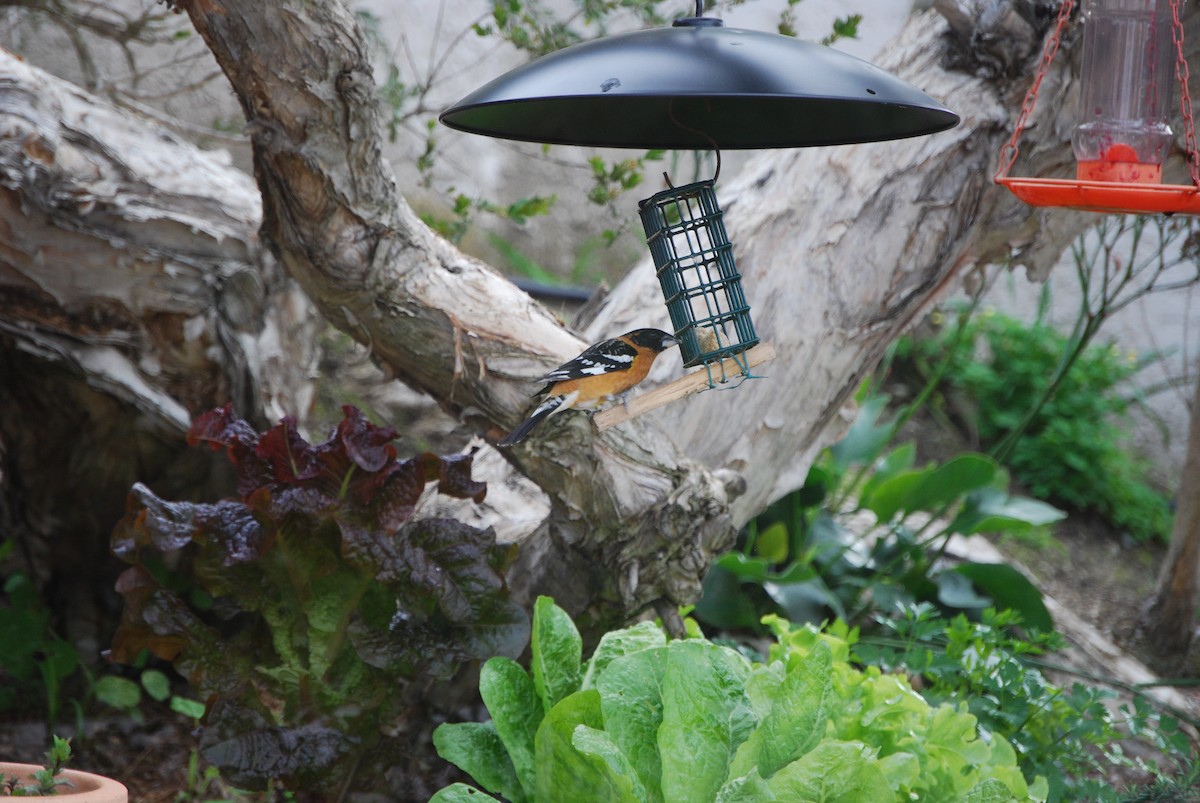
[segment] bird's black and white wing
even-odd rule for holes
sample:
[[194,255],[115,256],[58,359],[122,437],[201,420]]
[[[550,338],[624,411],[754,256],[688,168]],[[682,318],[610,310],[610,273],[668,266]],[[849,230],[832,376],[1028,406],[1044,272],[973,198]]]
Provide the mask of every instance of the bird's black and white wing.
[[541,382],[552,383],[627,370],[629,369],[638,353],[633,346],[619,338],[612,338],[593,345],[576,357],[542,377]]

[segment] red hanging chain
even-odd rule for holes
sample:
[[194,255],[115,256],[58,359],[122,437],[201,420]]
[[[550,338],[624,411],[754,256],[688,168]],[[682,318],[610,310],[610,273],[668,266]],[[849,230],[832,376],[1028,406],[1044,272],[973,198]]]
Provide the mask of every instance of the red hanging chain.
[[1198,150],[1189,88],[1189,69],[1184,53],[1183,27],[1180,18],[1180,0],[1168,0],[1172,16],[1172,35],[1177,54],[1176,65],[1176,76],[1181,88],[1181,111],[1183,119],[1187,160],[1192,184],[1200,189],[1200,150]]
[[1008,142],[1001,148],[998,168],[993,177],[994,182],[1005,178],[1015,162],[1019,153],[1018,141],[1036,104],[1039,88],[1059,47],[1062,33],[1065,29],[1074,6],[1074,0],[1064,0],[1060,7],[1055,28],[1046,42],[1034,81],[1025,97],[1012,134]]
[[[1060,7],[1055,28],[1046,42],[1034,81],[1025,97],[1012,135],[1007,143],[1001,148],[998,167],[993,177],[994,182],[1006,177],[1019,155],[1018,141],[1036,104],[1040,86],[1059,47],[1062,35],[1074,6],[1074,0],[1064,0]],[[1176,50],[1176,76],[1181,88],[1181,111],[1183,120],[1188,166],[1193,185],[1200,188],[1200,149],[1197,144],[1193,114],[1188,83],[1189,71],[1184,52],[1184,35],[1179,9],[1181,0],[1167,0],[1172,16],[1172,37]]]

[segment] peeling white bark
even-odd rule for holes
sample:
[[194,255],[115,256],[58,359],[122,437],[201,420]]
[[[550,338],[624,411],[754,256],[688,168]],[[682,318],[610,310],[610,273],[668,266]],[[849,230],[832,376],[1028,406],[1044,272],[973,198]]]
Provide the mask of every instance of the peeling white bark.
[[[988,0],[984,15],[958,14],[954,30],[934,11],[914,16],[881,63],[963,115],[961,127],[935,136],[881,144],[764,153],[718,191],[760,333],[781,356],[738,390],[703,394],[596,436],[584,418],[565,416],[505,458],[546,493],[549,506],[485,455],[492,498],[480,516],[506,522],[505,537],[524,542],[516,583],[524,593],[551,591],[571,610],[605,617],[605,607],[631,611],[660,599],[691,600],[713,553],[727,545],[737,525],[802,481],[814,454],[841,430],[846,402],[887,344],[972,265],[1008,259],[1043,270],[1085,223],[1086,216],[1031,211],[991,184],[996,155],[1012,124],[1026,80],[987,77],[1013,68],[1013,54],[1036,51],[1023,0]],[[579,352],[584,343],[492,270],[434,236],[396,194],[380,146],[371,68],[343,3],[263,5],[254,0],[209,0],[182,4],[224,68],[247,114],[263,208],[262,230],[281,263],[330,321],[367,345],[385,368],[431,396],[475,431],[496,437],[525,414],[533,377]],[[303,306],[287,302],[257,247],[252,190],[227,167],[123,115],[91,117],[105,126],[85,128],[93,100],[67,90],[6,55],[0,62],[0,290],[36,300],[43,315],[8,327],[61,338],[44,312],[77,295],[117,306],[122,326],[92,327],[78,337],[117,339],[151,383],[178,400],[181,382],[230,359],[243,363],[236,376],[280,376],[255,409],[304,410],[305,360],[273,361],[293,345]],[[1042,89],[1042,103],[1023,139],[1021,169],[1039,172],[1070,166],[1070,49],[1066,48]],[[666,321],[652,271],[643,263],[612,293],[585,334],[592,339]],[[167,346],[152,347],[137,314],[160,307],[175,325]],[[659,378],[671,373],[670,360],[660,360]]]
[[194,414],[233,398],[248,416],[309,408],[316,327],[310,304],[261,252],[257,231],[261,218],[261,199],[251,179],[230,167],[222,152],[208,153],[0,50],[0,298],[4,301],[0,329],[17,342],[67,366],[98,389],[115,394],[178,436]]

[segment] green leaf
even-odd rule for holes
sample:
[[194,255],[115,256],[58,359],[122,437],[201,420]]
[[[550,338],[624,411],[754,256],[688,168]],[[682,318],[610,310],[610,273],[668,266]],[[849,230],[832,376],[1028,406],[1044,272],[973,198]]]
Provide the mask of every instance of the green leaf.
[[758,775],[757,770],[752,770],[748,775],[732,779],[722,786],[715,799],[714,803],[760,803],[760,801],[773,801],[777,799],[765,781]]
[[864,485],[860,495],[863,499],[871,497],[879,485],[897,475],[912,468],[915,462],[916,450],[914,443],[910,442],[901,445],[875,463],[874,469],[871,477]]
[[773,564],[783,563],[788,558],[788,550],[789,538],[787,526],[781,522],[776,522],[761,532],[754,544],[754,554]]
[[113,675],[106,675],[97,681],[94,688],[97,699],[106,704],[119,709],[127,711],[137,707],[141,698],[141,690],[138,684],[126,678]]
[[315,675],[325,675],[340,653],[339,647],[347,647],[345,636],[347,623],[360,598],[363,579],[343,566],[338,566],[332,572],[313,578],[309,587],[309,594],[304,607],[304,619],[308,626],[307,656],[309,669]]
[[492,723],[465,722],[461,723],[444,723],[434,730],[433,741],[439,756],[461,768],[486,790],[503,796],[514,803],[525,801],[525,795],[505,747]]
[[742,777],[755,768],[763,778],[769,778],[780,769],[810,751],[822,739],[829,716],[828,707],[832,689],[832,654],[828,645],[822,641],[817,643],[812,651],[790,667],[782,683],[775,689],[770,710],[749,737],[738,749],[729,771],[731,776]]
[[813,464],[810,468],[804,484],[801,488],[793,492],[796,504],[804,508],[816,508],[825,500],[836,481],[830,472],[818,464]]
[[736,750],[756,725],[745,689],[749,668],[747,660],[730,649],[709,643],[688,640],[672,642],[667,649],[667,658],[662,679],[662,724],[658,731],[658,744],[662,760],[662,794],[666,801],[711,800],[726,781],[730,762]]
[[985,455],[967,453],[955,457],[940,466],[914,471],[902,472],[879,484],[869,499],[862,500],[863,505],[874,512],[880,521],[890,521],[897,512],[936,511],[953,503],[971,491],[989,486],[994,482],[998,469],[996,462]]
[[702,595],[694,610],[694,615],[711,626],[722,629],[756,629],[761,613],[744,591],[742,578],[724,567],[721,562],[734,556],[766,565],[761,559],[746,559],[739,553],[735,552],[722,556],[704,578]]
[[45,768],[51,770],[51,776],[55,775],[62,771],[69,762],[72,754],[71,740],[54,735],[52,739],[52,745],[45,755]]
[[533,796],[536,775],[535,754],[535,736],[545,713],[531,678],[519,664],[509,658],[497,657],[488,660],[481,669],[479,685],[481,696],[491,716],[496,730],[507,751],[526,796]]
[[[920,760],[913,753],[903,752],[897,752],[877,759],[878,764],[892,789],[911,788],[917,785],[921,778],[922,769]],[[928,704],[922,704],[922,715],[928,711]]]
[[622,753],[608,733],[583,725],[578,725],[573,732],[572,743],[580,752],[601,759],[608,768],[612,786],[620,791],[623,800],[643,801],[647,799],[646,791],[636,771],[627,757]]
[[978,784],[967,793],[962,803],[1008,803],[1014,799],[1012,793],[1001,781],[994,779],[986,779]]
[[580,686],[582,651],[582,640],[569,615],[555,604],[550,597],[540,596],[535,603],[531,644],[531,664],[534,686],[547,713],[559,701],[578,690]]
[[981,454],[965,453],[956,456],[934,469],[918,490],[914,498],[909,500],[910,510],[933,510],[954,502],[969,492],[992,485],[995,481],[1000,468],[993,458]]
[[827,610],[832,610],[837,617],[845,617],[845,612],[842,602],[820,577],[813,577],[802,582],[783,583],[770,581],[764,582],[761,587],[767,594],[782,610],[786,618],[795,622],[819,622],[828,618]]
[[878,521],[882,523],[889,522],[899,511],[908,509],[905,501],[911,498],[923,481],[929,469],[902,472],[877,485],[870,496],[860,496],[859,505],[874,513]]
[[190,718],[198,720],[204,716],[206,708],[204,704],[198,701],[178,696],[172,696],[170,699],[170,708],[174,711]]
[[957,711],[944,703],[935,709],[927,730],[925,749],[931,756],[935,756],[953,773],[961,775],[972,765],[984,765],[991,754],[988,746],[978,738],[975,719],[972,715]]
[[871,398],[862,404],[854,423],[843,439],[831,447],[830,452],[836,468],[842,473],[853,465],[872,461],[893,436],[893,424],[889,421],[881,424],[877,423],[889,400],[887,395],[879,395]]
[[[508,240],[493,233],[488,233],[488,238],[505,262],[511,271],[525,278],[550,286],[559,286],[563,284],[562,279],[523,253]],[[509,217],[519,224],[525,221],[516,219],[521,216],[511,214],[511,206]]]
[[1063,519],[1066,513],[1043,502],[1022,497],[1010,497],[1003,491],[996,488],[982,488],[968,495],[963,506],[950,525],[951,531],[967,535],[979,533],[1012,532],[1027,532],[1034,527],[1047,525]]
[[140,676],[141,685],[149,696],[157,702],[164,702],[170,697],[170,681],[162,671],[155,669],[146,669]]
[[863,803],[867,801],[888,801],[896,799],[877,761],[871,757],[869,748],[858,742],[844,742],[830,740],[822,742],[799,760],[786,766],[766,783],[778,799],[798,801],[820,801],[824,803]]
[[601,638],[591,658],[587,663],[582,683],[582,688],[593,688],[599,676],[613,660],[622,656],[643,650],[666,646],[667,640],[661,627],[653,621],[642,621],[631,627],[606,633]]
[[740,581],[759,584],[769,581],[780,583],[802,582],[818,577],[817,573],[811,566],[799,561],[792,562],[781,571],[774,571],[765,559],[747,557],[743,553],[735,551],[722,555],[713,566],[736,576]]
[[430,798],[429,803],[479,803],[494,799],[482,792],[468,785],[460,783],[455,783],[440,790]]
[[770,565],[765,559],[758,557],[749,557],[738,551],[733,551],[720,556],[714,564],[714,570],[718,568],[742,581],[761,583],[770,575]]
[[42,653],[39,667],[44,679],[51,677],[56,681],[66,678],[76,671],[79,665],[80,659],[78,650],[70,643],[57,636],[53,635],[39,645]]
[[940,603],[951,608],[966,610],[980,610],[994,604],[990,597],[978,595],[974,586],[967,577],[952,570],[948,570],[938,575],[935,581],[938,590],[937,598]]
[[963,563],[950,570],[969,579],[973,584],[991,596],[997,609],[1011,609],[1020,613],[1023,625],[1050,633],[1054,628],[1051,615],[1045,605],[1042,593],[1022,572],[1007,564]]
[[540,801],[595,801],[601,803],[608,801],[633,802],[630,779],[619,779],[601,757],[580,752],[574,745],[574,733],[579,725],[600,730],[603,726],[599,693],[594,690],[583,690],[567,696],[552,708],[539,727],[535,742],[536,761],[538,769],[534,799]]
[[663,719],[662,689],[668,648],[664,646],[630,653],[612,660],[596,678],[596,688],[599,692],[605,728],[624,755],[628,756],[639,777],[651,803],[662,803],[662,762],[657,741],[657,735]]

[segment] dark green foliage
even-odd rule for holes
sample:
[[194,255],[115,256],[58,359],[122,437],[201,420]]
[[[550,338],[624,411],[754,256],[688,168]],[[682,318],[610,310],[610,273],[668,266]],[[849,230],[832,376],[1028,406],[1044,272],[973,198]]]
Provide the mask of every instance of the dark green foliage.
[[[131,495],[129,512],[113,533],[112,551],[132,565],[117,581],[126,609],[111,652],[115,661],[133,662],[144,649],[173,663],[207,704],[202,751],[234,783],[259,788],[272,778],[327,791],[343,781],[348,757],[371,749],[383,727],[402,721],[405,680],[447,676],[464,661],[519,653],[528,637],[528,617],[507,597],[500,571],[509,556],[491,534],[448,519],[410,520],[426,483],[437,481],[440,493],[481,501],[486,486],[471,479],[471,456],[438,457],[428,453],[399,461],[391,444],[396,431],[372,425],[351,406],[329,441],[307,444],[289,418],[260,436],[228,407],[200,416],[191,429],[189,440],[225,449],[237,469],[238,497],[211,504],[167,503],[139,484]],[[181,595],[164,567],[182,555],[191,569],[191,583],[204,594]]]
[[[1130,382],[1147,363],[1113,345],[1089,347],[1081,351],[1058,383],[1052,386],[1056,370],[1073,344],[1068,337],[1042,321],[1026,324],[1002,314],[983,313],[966,322],[963,348],[951,348],[952,326],[932,337],[905,342],[898,353],[923,364],[946,363],[943,385],[968,399],[973,413],[971,424],[986,449],[1004,448],[998,456],[1030,494],[1098,514],[1139,540],[1170,537],[1171,515],[1166,498],[1146,482],[1147,462],[1132,455],[1126,431],[1129,413],[1138,400]],[[1008,434],[1023,425],[1025,430],[1005,445]]]
[[857,622],[873,609],[892,610],[897,603],[934,602],[946,609],[979,612],[990,605],[1018,609],[1029,624],[1048,630],[1053,628],[1037,588],[1010,566],[972,563],[948,569],[936,561],[951,534],[969,535],[982,532],[1026,532],[1061,519],[1062,512],[1035,500],[1009,496],[1004,489],[1006,477],[994,460],[984,455],[965,453],[943,463],[917,468],[912,443],[883,452],[896,433],[897,421],[882,418],[887,397],[874,397],[864,402],[857,420],[843,440],[826,451],[811,468],[805,486],[770,507],[746,528],[740,550],[721,557],[705,579],[704,595],[694,614],[703,621],[721,628],[755,628],[764,613],[779,613],[795,621],[819,622],[833,615]]
[[[0,671],[0,712],[19,710],[28,706],[32,699],[44,703],[48,733],[52,732],[62,712],[64,684],[81,670],[80,656],[75,647],[55,633],[51,623],[51,611],[45,607],[31,578],[24,572],[14,571],[6,576],[0,575]],[[0,544],[0,563],[13,552],[14,541],[6,540]]]

